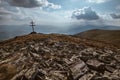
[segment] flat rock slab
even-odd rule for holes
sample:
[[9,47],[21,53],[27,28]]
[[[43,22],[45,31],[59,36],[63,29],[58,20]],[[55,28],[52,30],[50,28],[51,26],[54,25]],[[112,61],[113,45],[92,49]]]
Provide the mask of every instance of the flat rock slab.
[[86,62],[89,68],[94,70],[101,71],[101,72],[104,71],[104,63],[101,62],[95,59],[90,59],[92,60],[89,60]]
[[120,55],[115,55],[114,59],[115,58],[119,63],[120,61]]
[[73,79],[76,80],[78,79],[88,71],[88,67],[87,66],[83,61],[78,61],[80,62],[77,62],[71,65],[70,68],[70,69],[72,73]]

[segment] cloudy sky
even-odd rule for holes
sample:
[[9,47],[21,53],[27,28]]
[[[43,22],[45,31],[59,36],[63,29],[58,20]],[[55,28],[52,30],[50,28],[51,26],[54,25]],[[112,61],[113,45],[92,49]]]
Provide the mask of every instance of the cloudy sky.
[[73,29],[73,26],[83,26],[87,25],[100,26],[115,26],[119,27],[120,25],[120,0],[0,0],[0,25],[29,25],[29,23],[32,19],[33,20],[36,22],[36,25],[45,25],[54,26],[60,29],[64,29],[69,32],[70,28]]

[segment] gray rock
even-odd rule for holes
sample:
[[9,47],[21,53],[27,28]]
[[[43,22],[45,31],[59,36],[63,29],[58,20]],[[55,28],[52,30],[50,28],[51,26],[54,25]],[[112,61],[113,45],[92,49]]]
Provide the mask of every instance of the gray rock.
[[[44,35],[35,34],[31,34],[27,36],[29,37],[25,37],[23,36],[21,40],[20,37],[14,39],[18,39],[16,41],[12,40],[6,44],[6,42],[5,41],[4,46],[0,44],[0,80],[109,80],[120,80],[120,60],[119,51],[111,49],[111,48],[104,47],[94,46],[88,42],[78,38],[74,38],[70,36],[66,37],[62,35],[57,35],[53,34],[49,35],[48,34]],[[37,35],[39,36],[35,37],[33,37]],[[22,39],[26,38],[25,39],[25,40]]]
[[114,57],[118,63],[119,61],[120,63],[120,55],[115,55],[115,57]]
[[90,59],[92,60],[88,60],[86,63],[90,69],[92,69],[100,72],[104,72],[105,68],[105,64],[95,59]]
[[115,70],[116,69],[110,66],[105,66],[105,69],[110,72],[113,73]]
[[76,62],[70,66],[70,71],[71,69],[72,75],[74,80],[77,80],[82,76],[88,71],[88,67],[87,66],[83,61],[78,61],[80,62]]

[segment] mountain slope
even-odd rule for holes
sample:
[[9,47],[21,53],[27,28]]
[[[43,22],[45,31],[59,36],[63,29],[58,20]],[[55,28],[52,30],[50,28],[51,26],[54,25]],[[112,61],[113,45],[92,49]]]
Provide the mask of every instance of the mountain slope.
[[115,80],[119,80],[120,78],[120,63],[119,65],[120,59],[120,50],[115,47],[109,44],[99,42],[90,40],[82,39],[66,35],[54,34],[28,34],[30,35],[18,36],[14,38],[1,42],[0,43],[0,80],[106,80],[110,79]]
[[120,30],[104,30],[96,29],[94,30],[90,30],[76,34],[76,36],[78,36],[82,38],[90,39],[100,41],[104,41],[104,42],[113,44],[119,47],[120,47]]

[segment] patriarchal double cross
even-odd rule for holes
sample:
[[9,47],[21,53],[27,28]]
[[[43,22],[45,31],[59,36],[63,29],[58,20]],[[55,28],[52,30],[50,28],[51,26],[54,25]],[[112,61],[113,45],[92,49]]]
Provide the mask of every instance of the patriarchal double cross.
[[30,23],[31,28],[32,26],[32,31],[35,32],[34,29],[35,25],[36,26],[34,22],[32,20]]

